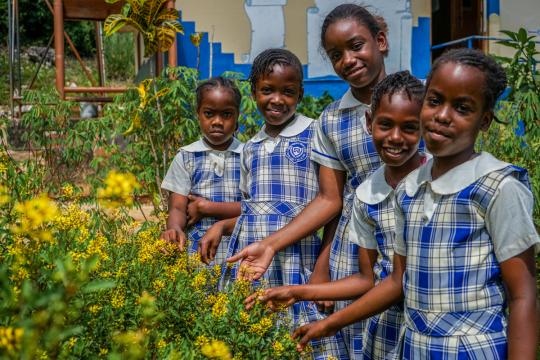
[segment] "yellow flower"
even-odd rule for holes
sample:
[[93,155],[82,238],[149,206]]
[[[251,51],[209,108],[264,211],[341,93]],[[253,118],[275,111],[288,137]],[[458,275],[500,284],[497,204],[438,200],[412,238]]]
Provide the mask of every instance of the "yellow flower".
[[217,318],[221,318],[222,317],[226,314],[227,310],[228,301],[227,296],[225,293],[221,293],[217,295],[217,299],[212,307],[212,315]]
[[88,311],[89,309],[89,312],[95,315],[96,314],[100,311],[102,307],[101,306],[97,304],[92,304],[94,305],[89,306]]
[[48,231],[43,229],[47,225],[51,223],[56,217],[58,210],[56,204],[44,194],[37,197],[21,203],[17,203],[14,208],[15,211],[20,214],[17,225],[13,226],[13,230],[16,234],[27,235],[31,237],[47,241],[50,241],[52,237]]
[[272,320],[268,317],[263,317],[259,322],[250,326],[250,330],[251,332],[259,335],[262,336],[271,328],[273,324]]
[[165,282],[164,281],[160,279],[155,279],[153,283],[153,288],[156,293],[158,293],[162,290],[163,290],[165,286]]
[[203,347],[202,346],[209,343],[210,341],[207,337],[203,335],[198,335],[195,341],[195,345],[199,347]]
[[130,173],[120,173],[113,170],[107,176],[105,180],[105,188],[98,188],[97,194],[98,198],[103,205],[107,207],[116,208],[122,206],[131,206],[133,203],[133,199],[132,195],[134,191],[140,187],[134,175]]
[[65,184],[61,189],[61,194],[63,198],[69,199],[73,198],[74,193],[74,189],[72,185],[70,184]]
[[100,348],[99,355],[102,356],[106,355],[108,353],[108,349],[106,348]]
[[282,343],[278,341],[275,341],[272,346],[273,349],[276,354],[277,355],[279,356],[284,351],[284,347]]
[[10,197],[9,193],[8,188],[3,185],[0,185],[0,206],[2,206],[6,204],[10,201]]
[[164,348],[167,344],[165,340],[161,339],[157,342],[156,346],[159,350],[160,349]]
[[111,304],[113,308],[121,308],[124,306],[125,300],[125,294],[123,290],[116,290],[115,292],[114,290],[111,300]]
[[207,282],[206,273],[205,271],[201,271],[195,275],[191,283],[192,287],[196,290],[200,290],[205,286]]
[[245,311],[241,310],[239,315],[240,319],[240,322],[245,325],[250,323],[250,318],[249,314]]
[[139,297],[137,301],[138,303],[139,304],[143,306],[148,306],[153,305],[155,301],[155,297],[151,296],[147,291],[143,291],[143,293]]
[[0,327],[0,349],[4,349],[8,352],[13,352],[20,349],[20,345],[21,339],[25,331],[21,328],[4,327]]
[[77,338],[75,337],[71,337],[69,340],[69,341],[67,345],[68,349],[72,350],[75,345],[77,341]]
[[75,229],[79,228],[82,233],[82,229],[86,229],[86,234],[89,231],[85,228],[89,223],[90,219],[90,215],[86,212],[81,209],[75,204],[71,204],[64,210],[63,210],[61,214],[55,218],[54,222],[56,227],[60,230],[66,230]]
[[208,358],[224,360],[231,360],[232,358],[228,346],[224,342],[217,340],[212,340],[211,342],[206,344],[201,347],[201,353]]

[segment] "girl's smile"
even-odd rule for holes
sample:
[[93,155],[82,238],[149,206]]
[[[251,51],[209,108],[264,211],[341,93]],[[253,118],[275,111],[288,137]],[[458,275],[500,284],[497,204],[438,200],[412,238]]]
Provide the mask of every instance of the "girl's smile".
[[297,105],[303,95],[303,89],[301,85],[302,80],[294,67],[290,66],[285,66],[277,65],[273,67],[271,72],[261,78],[257,81],[255,90],[253,95],[260,111],[265,119],[266,131],[269,135],[274,137],[278,135],[281,131],[294,117]]
[[444,157],[452,163],[458,164],[469,159],[474,153],[475,140],[480,130],[487,130],[492,119],[492,111],[485,111],[484,96],[484,90],[482,86],[478,86],[478,82],[485,82],[484,75],[481,71],[473,67],[449,62],[441,65],[433,75],[426,93],[420,117],[427,148],[435,157]]
[[380,104],[373,117],[367,114],[366,118],[369,130],[372,135],[374,144],[381,158],[386,165],[390,167],[402,167],[416,155],[420,138],[420,126],[419,119],[420,105],[418,101],[411,100],[405,92],[399,92],[390,96],[386,93],[381,99]]
[[[360,24],[357,20],[346,18],[338,21],[329,25],[325,35],[325,49],[331,61],[337,75],[347,81],[353,90],[371,87],[385,76],[384,67],[383,55],[387,50],[387,44],[386,37],[382,31],[375,38],[366,26]],[[369,99],[358,99],[369,104]]]

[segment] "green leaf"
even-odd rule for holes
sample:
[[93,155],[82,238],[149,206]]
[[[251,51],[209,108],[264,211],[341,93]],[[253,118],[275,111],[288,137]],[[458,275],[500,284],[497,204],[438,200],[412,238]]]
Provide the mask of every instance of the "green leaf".
[[116,282],[111,280],[95,280],[85,285],[82,289],[83,293],[90,293],[111,289],[115,287],[116,287]]
[[116,32],[128,24],[128,20],[125,16],[118,14],[112,14],[107,17],[107,18],[104,23],[104,31],[107,36],[109,36]]

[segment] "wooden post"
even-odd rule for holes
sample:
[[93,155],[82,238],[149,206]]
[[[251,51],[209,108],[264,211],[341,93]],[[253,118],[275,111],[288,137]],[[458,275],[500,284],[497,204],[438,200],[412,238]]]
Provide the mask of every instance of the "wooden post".
[[[177,35],[175,33],[175,39],[172,45],[168,51],[168,66],[176,67],[177,65],[177,42],[176,37]],[[175,7],[175,0],[168,0],[167,4],[167,8],[174,9]]]
[[63,9],[63,5],[62,0],[55,0],[54,5],[54,34],[55,56],[56,78],[56,87],[61,99],[65,98],[64,90],[65,78],[64,48],[64,28]]

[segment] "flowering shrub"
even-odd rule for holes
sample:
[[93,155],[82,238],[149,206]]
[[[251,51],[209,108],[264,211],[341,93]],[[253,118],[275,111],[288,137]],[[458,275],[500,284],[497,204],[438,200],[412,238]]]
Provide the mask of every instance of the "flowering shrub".
[[220,266],[209,267],[200,262],[199,257],[180,253],[171,245],[159,239],[160,221],[138,223],[127,215],[125,207],[133,202],[131,195],[137,184],[131,175],[112,172],[105,180],[103,190],[98,192],[106,205],[114,205],[114,209],[103,209],[97,204],[80,204],[72,185],[65,185],[55,202],[45,194],[29,193],[21,197],[22,191],[10,185],[17,182],[11,177],[18,173],[10,159],[2,158],[6,171],[0,172],[0,300],[0,358],[44,359],[49,358],[72,359],[99,358],[122,359],[295,359],[299,357],[284,315],[271,313],[261,305],[245,312],[243,301],[253,290],[248,282],[238,282],[223,292],[218,291],[217,283],[222,270]]

